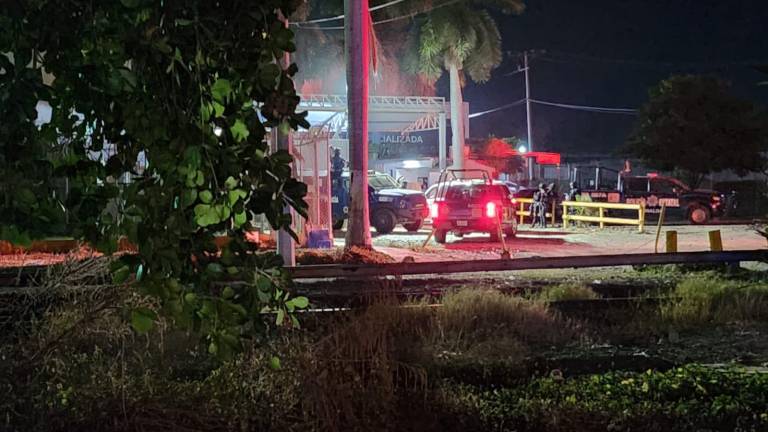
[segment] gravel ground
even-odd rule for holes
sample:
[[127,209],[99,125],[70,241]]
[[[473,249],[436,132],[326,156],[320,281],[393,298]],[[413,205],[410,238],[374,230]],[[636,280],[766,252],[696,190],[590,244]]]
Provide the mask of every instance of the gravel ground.
[[[561,228],[531,229],[525,224],[520,230],[517,237],[505,242],[513,257],[544,257],[608,254],[653,253],[656,240],[656,227],[647,227],[645,233],[638,233],[635,227],[608,227],[602,230],[595,228],[573,228],[566,230]],[[491,243],[487,235],[474,234],[459,238],[449,234],[446,245],[440,245],[432,239],[422,247],[430,232],[429,227],[410,234],[400,227],[393,233],[386,235],[373,234],[373,244],[376,249],[390,255],[398,261],[410,255],[417,261],[431,261],[485,259],[499,258],[503,248],[501,242]],[[768,246],[765,238],[761,236],[749,225],[715,225],[699,226],[681,225],[663,227],[659,237],[659,250],[663,252],[665,245],[665,232],[673,230],[678,232],[678,251],[709,251],[708,231],[720,230],[725,250],[761,249]],[[335,246],[343,246],[343,232],[336,232]]]

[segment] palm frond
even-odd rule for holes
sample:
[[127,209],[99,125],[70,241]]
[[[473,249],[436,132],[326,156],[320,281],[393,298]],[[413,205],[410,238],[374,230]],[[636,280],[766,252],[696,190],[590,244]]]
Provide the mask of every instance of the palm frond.
[[464,67],[474,82],[485,82],[490,79],[491,71],[497,67],[502,61],[502,55],[501,38],[498,27],[490,14],[486,11],[480,11],[472,16],[470,22],[477,36],[477,40],[471,53],[466,59]]

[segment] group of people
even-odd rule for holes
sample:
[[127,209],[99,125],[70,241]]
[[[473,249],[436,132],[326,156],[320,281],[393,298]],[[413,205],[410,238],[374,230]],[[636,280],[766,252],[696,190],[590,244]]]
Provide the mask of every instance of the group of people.
[[[554,183],[547,186],[543,183],[539,183],[537,189],[533,195],[533,202],[531,208],[531,216],[532,220],[531,227],[541,226],[539,227],[546,228],[547,224],[547,211],[550,207],[551,200],[555,197],[555,185]],[[569,182],[569,190],[564,197],[566,201],[575,200],[580,193],[579,189],[575,182]]]

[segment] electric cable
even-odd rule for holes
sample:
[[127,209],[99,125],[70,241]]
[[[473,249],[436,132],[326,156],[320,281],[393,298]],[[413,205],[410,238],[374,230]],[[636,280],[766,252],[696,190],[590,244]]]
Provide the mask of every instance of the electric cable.
[[530,101],[537,104],[562,108],[602,113],[611,114],[622,114],[633,115],[637,114],[638,110],[633,108],[622,108],[602,107],[579,105],[559,103],[539,100],[535,99],[531,99]]
[[523,104],[527,100],[522,99],[517,101],[488,110],[476,113],[469,114],[469,119],[478,117],[495,112],[507,109],[516,106]]
[[[344,19],[344,14],[333,17],[329,17],[310,20],[300,22],[290,23],[288,24],[297,26],[305,24],[313,24],[326,22]],[[407,0],[394,0],[387,3],[369,8],[369,12],[373,12],[402,2]]]
[[[464,1],[465,0],[451,0],[444,3],[419,11],[414,11],[410,13],[396,17],[375,21],[371,24],[376,25],[412,18],[417,15],[423,14]],[[299,25],[302,23],[293,23],[300,29],[310,29],[326,31],[327,30],[344,30],[344,26],[307,26]]]

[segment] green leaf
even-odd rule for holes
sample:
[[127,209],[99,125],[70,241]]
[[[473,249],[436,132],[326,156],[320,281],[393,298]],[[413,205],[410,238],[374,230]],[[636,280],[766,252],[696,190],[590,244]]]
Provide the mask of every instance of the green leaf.
[[225,271],[222,265],[218,263],[211,263],[207,265],[206,270],[208,273],[216,275],[221,274]]
[[270,360],[270,368],[274,370],[280,370],[281,368],[281,363],[279,358],[275,356],[272,356]]
[[240,227],[247,222],[247,216],[246,212],[239,212],[234,215],[234,223],[236,228]]
[[130,269],[127,265],[121,267],[114,272],[112,277],[114,284],[122,284],[127,280],[131,273]]
[[137,7],[141,4],[141,0],[120,0],[123,6],[132,9]]
[[235,296],[235,291],[229,286],[227,286],[222,292],[222,297],[225,299],[229,299]]
[[198,195],[198,193],[196,189],[185,189],[183,193],[182,194],[182,206],[186,208],[193,204],[194,204],[197,199]]
[[275,320],[276,325],[280,326],[283,325],[285,317],[285,311],[281,309],[277,311],[276,318],[276,322]]
[[227,99],[232,92],[230,81],[226,79],[221,78],[216,80],[216,81],[211,88],[211,92],[214,99],[220,102],[226,102]]
[[155,312],[147,308],[143,307],[139,307],[131,311],[131,323],[134,329],[140,334],[144,334],[153,328],[155,319],[158,317]]
[[205,190],[201,192],[200,191],[199,196],[200,200],[205,204],[209,204],[213,201],[213,196],[212,192],[208,190]]
[[295,307],[301,309],[306,308],[309,304],[308,298],[307,298],[303,296],[299,296],[292,299],[290,301]]
[[234,206],[240,198],[246,198],[247,195],[245,191],[240,189],[236,189],[238,190],[232,190],[228,192],[228,201],[230,205],[230,206]]
[[196,174],[195,185],[197,186],[201,186],[203,185],[205,181],[205,177],[203,172],[199,170],[198,170]]
[[246,125],[241,119],[237,119],[234,125],[230,127],[230,131],[237,142],[241,142],[247,139],[250,133]]
[[226,108],[223,105],[218,102],[214,101],[213,104],[213,108],[214,116],[217,117],[222,117]]
[[237,188],[238,182],[233,176],[229,176],[225,181],[225,187],[230,190]]

